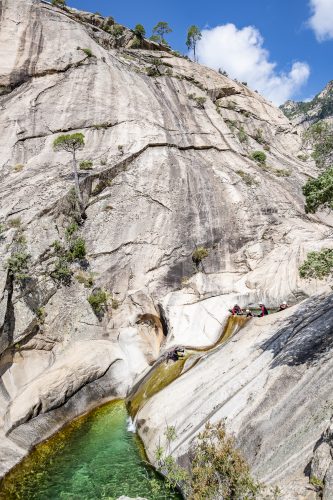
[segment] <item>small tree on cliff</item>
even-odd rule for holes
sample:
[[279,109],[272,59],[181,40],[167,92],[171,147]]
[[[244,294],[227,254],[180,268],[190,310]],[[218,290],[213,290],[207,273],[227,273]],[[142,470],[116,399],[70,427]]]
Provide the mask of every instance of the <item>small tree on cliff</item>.
[[153,33],[151,39],[152,40],[158,43],[168,46],[168,42],[165,40],[164,36],[172,32],[172,30],[168,24],[167,22],[158,22],[153,29],[152,32]]
[[193,50],[194,57],[194,61],[198,60],[197,59],[196,54],[196,49],[197,43],[202,37],[201,31],[200,30],[198,26],[192,25],[188,30],[186,44],[189,50]]
[[137,24],[133,30],[137,38],[141,40],[146,36],[146,32],[144,26],[141,24]]
[[146,35],[146,32],[144,26],[141,24],[137,24],[134,29],[133,31],[135,35],[135,38],[132,48],[139,48],[143,46],[143,42]]
[[74,177],[75,187],[75,191],[80,204],[81,208],[83,208],[83,201],[80,189],[79,182],[78,172],[77,167],[76,152],[83,149],[85,144],[84,140],[84,136],[81,132],[69,135],[62,135],[58,137],[54,140],[53,147],[55,151],[66,151],[72,155],[72,164]]
[[65,7],[66,5],[66,4],[65,0],[52,0],[52,5],[59,7]]

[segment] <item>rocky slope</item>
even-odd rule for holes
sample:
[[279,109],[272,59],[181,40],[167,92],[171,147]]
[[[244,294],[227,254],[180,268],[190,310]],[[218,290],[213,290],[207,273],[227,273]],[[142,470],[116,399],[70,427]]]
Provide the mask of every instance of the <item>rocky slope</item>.
[[326,120],[331,122],[333,119],[333,81],[330,81],[322,91],[311,100],[307,102],[297,102],[289,100],[284,104],[279,107],[289,119],[296,125],[301,125],[305,128],[314,123],[320,120]]
[[[0,11],[1,95],[0,183],[1,257],[0,280],[0,375],[0,474],[4,474],[37,442],[51,434],[66,421],[107,399],[126,396],[136,380],[159,355],[160,348],[177,343],[198,346],[213,344],[220,335],[228,315],[227,309],[236,301],[244,305],[262,300],[272,307],[284,298],[294,304],[326,287],[324,283],[300,280],[297,269],[309,250],[332,245],[330,219],[304,215],[301,187],[309,176],[316,176],[315,167],[296,158],[302,143],[283,113],[245,86],[145,41],[142,49],[133,49],[134,35],[129,29],[114,30],[113,20],[71,10],[62,10],[38,1],[3,0]],[[93,161],[93,170],[80,172],[80,182],[86,209],[77,234],[86,241],[87,259],[69,264],[74,275],[69,286],[60,285],[54,278],[56,239],[66,245],[66,231],[76,215],[72,193],[71,155],[53,152],[52,143],[60,133],[84,132],[86,145],[79,159]],[[84,285],[92,277],[95,289],[106,289],[113,299],[103,317],[98,318],[87,300],[92,290]],[[14,279],[6,263],[19,252],[29,255],[25,279]],[[210,254],[196,270],[191,256],[196,246],[205,246]],[[251,158],[251,151],[264,149],[268,157],[264,168]]]
[[177,438],[173,443],[171,452],[185,467],[193,439],[202,430],[207,421],[216,422],[226,418],[227,430],[236,436],[237,443],[251,464],[253,473],[268,485],[279,485],[283,499],[316,498],[316,493],[309,483],[308,476],[315,477],[325,485],[323,499],[333,498],[332,477],[333,461],[332,434],[331,421],[333,413],[332,387],[333,373],[332,351],[333,347],[333,322],[332,314],[333,294],[326,297],[321,296],[307,301],[282,313],[252,320],[234,337],[216,351],[203,357],[193,368],[186,372],[179,378],[150,399],[137,414],[136,420],[140,435],[144,441],[150,460],[155,463],[155,449],[164,444],[161,429],[167,425],[176,427]]

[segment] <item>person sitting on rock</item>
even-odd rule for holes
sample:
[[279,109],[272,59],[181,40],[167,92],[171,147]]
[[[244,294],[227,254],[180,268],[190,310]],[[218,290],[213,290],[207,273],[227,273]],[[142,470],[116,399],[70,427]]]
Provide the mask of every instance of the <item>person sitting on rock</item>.
[[289,307],[287,303],[288,302],[282,302],[282,304],[280,304],[279,309],[279,311],[283,311],[287,309]]
[[259,303],[259,306],[261,310],[261,312],[258,317],[262,317],[267,315],[269,314],[267,309],[263,303]]
[[167,354],[167,362],[170,360],[174,361],[178,361],[180,359],[184,358],[185,354],[185,352],[184,348],[176,348]]
[[232,310],[231,311],[231,312],[233,316],[242,314],[243,312],[243,311],[238,304],[235,304]]
[[246,317],[253,317],[253,313],[248,309],[246,309]]

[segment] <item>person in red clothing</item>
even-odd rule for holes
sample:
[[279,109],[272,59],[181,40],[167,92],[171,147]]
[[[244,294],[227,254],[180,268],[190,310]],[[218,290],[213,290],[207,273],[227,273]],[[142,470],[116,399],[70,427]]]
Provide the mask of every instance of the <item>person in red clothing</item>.
[[269,314],[267,309],[263,303],[260,303],[259,306],[261,310],[261,312],[258,317],[262,317],[267,315]]
[[232,310],[231,311],[231,312],[233,316],[238,315],[243,313],[243,311],[238,304],[235,304]]

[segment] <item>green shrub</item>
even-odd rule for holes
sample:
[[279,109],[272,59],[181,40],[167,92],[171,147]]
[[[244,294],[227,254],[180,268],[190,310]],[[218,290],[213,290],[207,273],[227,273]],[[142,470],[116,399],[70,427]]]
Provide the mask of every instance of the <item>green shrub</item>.
[[196,103],[198,108],[203,109],[205,108],[206,97],[201,96],[197,96],[195,97],[195,101]]
[[163,62],[158,58],[155,57],[151,59],[151,66],[147,68],[147,75],[153,77],[161,76],[161,72],[159,68],[163,65]]
[[64,248],[60,241],[58,239],[51,244],[51,247],[53,247],[55,253],[58,254],[62,254],[64,252]]
[[92,292],[92,294],[88,297],[88,301],[92,308],[95,314],[99,317],[101,317],[107,308],[109,298],[109,294],[103,289],[97,289]]
[[248,137],[243,126],[240,126],[238,134],[238,138],[241,143],[247,143],[248,141]]
[[188,94],[188,98],[194,101],[195,101],[196,104],[198,108],[203,109],[204,109],[206,100],[207,100],[206,97],[200,96],[198,96],[192,93],[193,94]]
[[7,221],[7,226],[10,228],[19,228],[21,225],[22,224],[21,219],[20,217],[15,217],[17,218],[12,218]]
[[93,167],[93,162],[89,160],[84,160],[80,162],[79,166],[81,170],[91,170]]
[[39,307],[36,312],[36,315],[38,319],[38,323],[41,325],[43,325],[45,323],[46,315],[45,308],[43,307]]
[[80,237],[76,239],[71,243],[68,255],[68,262],[73,261],[77,259],[81,260],[81,259],[85,258],[86,254],[86,247],[85,240],[81,237]]
[[95,57],[91,49],[87,48],[81,48],[82,51],[86,54],[88,58]]
[[63,257],[59,257],[56,262],[55,265],[54,269],[50,274],[53,279],[60,284],[63,284],[67,286],[71,283],[72,275],[73,274],[70,268],[69,268],[67,259]]
[[321,280],[332,275],[333,271],[333,249],[329,249],[325,248],[318,252],[314,251],[308,253],[307,258],[304,262],[299,269],[299,273],[302,278],[315,279],[319,279]]
[[124,27],[118,24],[114,24],[114,26],[112,28],[112,35],[116,37],[117,38],[123,35],[124,31]]
[[208,500],[219,499],[238,500],[242,499],[255,500],[264,492],[264,486],[251,477],[249,466],[241,454],[237,449],[233,438],[226,435],[224,421],[214,425],[207,423],[203,432],[198,435],[191,450],[189,472],[179,465],[171,454],[171,443],[177,439],[176,428],[172,426],[167,427],[164,433],[165,441],[164,446],[159,445],[155,450],[155,457],[157,464],[157,468],[166,478],[166,485],[171,490],[176,488],[181,489],[188,500]]
[[251,186],[257,185],[259,184],[254,177],[250,174],[241,170],[237,170],[236,172],[242,179],[246,185]]
[[77,237],[77,232],[79,228],[78,224],[74,221],[67,226],[65,233],[65,244],[57,240],[53,242],[51,246],[53,249],[55,254],[58,258],[53,269],[50,274],[52,278],[60,284],[70,285],[73,273],[69,264],[76,260],[83,260],[86,256],[86,245],[85,240],[81,237]]
[[254,151],[253,153],[252,151],[251,158],[254,160],[259,164],[264,165],[266,161],[266,154],[262,151]]
[[24,248],[20,251],[14,252],[11,256],[7,261],[6,266],[10,275],[15,279],[20,281],[29,277],[29,263],[31,256]]
[[192,452],[191,471],[191,480],[189,488],[190,493],[188,497],[191,500],[196,500],[222,498],[230,500],[249,499],[256,500],[259,496],[264,487],[251,477],[249,467],[245,460],[237,449],[233,438],[226,435],[225,425],[224,421],[214,425],[208,423],[202,433],[200,433],[196,441]]
[[147,75],[152,77],[161,76],[161,74],[154,66],[150,66],[145,70],[147,71]]
[[65,231],[65,236],[67,241],[71,240],[72,236],[77,232],[79,228],[78,229],[78,224],[75,222],[73,222],[69,224]]
[[200,246],[195,249],[192,254],[192,260],[197,267],[202,261],[204,259],[209,255],[208,249],[207,249],[204,247]]
[[81,271],[75,275],[75,277],[79,283],[84,285],[86,289],[87,288],[92,288],[94,285],[94,277],[92,273],[88,273]]
[[323,173],[316,179],[311,179],[303,186],[302,190],[305,197],[306,201],[305,209],[306,213],[314,213],[320,208],[333,210],[333,166]]
[[185,498],[187,498],[187,493],[189,482],[189,474],[185,469],[178,465],[176,461],[172,456],[170,452],[171,444],[177,437],[175,426],[168,426],[164,433],[165,441],[165,445],[164,447],[160,445],[155,448],[155,458],[157,462],[157,470],[165,476],[166,482],[166,486],[169,490],[173,490],[176,488],[181,488],[185,494]]
[[311,485],[315,487],[316,491],[319,492],[323,490],[324,485],[323,481],[318,478],[319,477],[313,476],[312,476],[309,481]]

